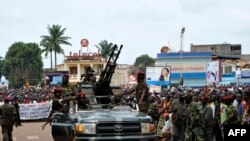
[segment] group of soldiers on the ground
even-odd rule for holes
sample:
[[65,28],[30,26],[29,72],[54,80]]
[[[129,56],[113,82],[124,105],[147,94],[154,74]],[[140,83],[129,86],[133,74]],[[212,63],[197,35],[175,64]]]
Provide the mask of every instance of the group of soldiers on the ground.
[[250,125],[250,87],[244,86],[226,86],[222,85],[217,87],[207,86],[199,88],[189,88],[185,87],[166,89],[161,93],[149,93],[147,84],[145,82],[145,75],[142,71],[137,74],[137,83],[135,87],[130,90],[127,90],[124,94],[134,93],[140,111],[150,115],[157,126],[157,135],[159,140],[166,141],[170,140],[177,141],[189,141],[193,140],[200,141],[210,141],[214,140],[219,141],[224,141],[224,135],[223,130],[225,125],[229,125],[233,124],[240,125]]
[[152,117],[157,125],[157,135],[161,141],[162,140],[185,141],[196,139],[196,141],[210,141],[214,140],[221,141],[223,140],[223,126],[232,124],[243,125],[250,125],[250,89],[247,87],[237,87],[233,90],[229,87],[221,87],[220,89],[212,88],[207,88],[203,88],[198,90],[189,88],[190,89],[183,90],[177,89],[174,91],[166,90],[168,91],[160,94],[153,93],[149,98],[149,109],[147,113]]

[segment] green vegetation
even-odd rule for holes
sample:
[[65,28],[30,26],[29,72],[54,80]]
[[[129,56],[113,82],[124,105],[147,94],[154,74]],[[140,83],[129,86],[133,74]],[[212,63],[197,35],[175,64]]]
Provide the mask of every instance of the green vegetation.
[[113,49],[114,45],[113,43],[108,43],[108,41],[106,40],[101,41],[98,45],[95,45],[101,54],[102,54],[103,58],[105,58],[107,60]]
[[43,64],[41,54],[41,49],[40,49],[38,44],[34,43],[28,43],[19,42],[12,44],[8,51],[7,51],[4,61],[3,59],[4,69],[4,74],[9,81],[9,86],[12,87],[18,87],[23,86],[23,84],[27,81],[32,85],[34,85],[38,84],[41,80],[41,76],[43,69]]
[[135,62],[132,69],[131,69],[129,73],[131,74],[135,74],[137,71],[141,71],[145,72],[147,66],[154,66],[155,60],[155,59],[149,56],[147,55],[149,54],[145,54],[143,55],[142,55],[136,58]]

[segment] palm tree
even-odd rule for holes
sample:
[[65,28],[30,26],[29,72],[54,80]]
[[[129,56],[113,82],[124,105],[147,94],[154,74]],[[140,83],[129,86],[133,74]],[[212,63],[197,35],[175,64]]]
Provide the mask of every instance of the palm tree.
[[50,53],[51,67],[51,71],[53,69],[52,64],[53,66],[52,52],[53,50],[51,45],[49,45],[49,38],[45,37],[47,36],[43,37],[42,35],[42,39],[40,43],[40,47],[41,46],[45,47],[40,51],[43,53],[45,52],[45,57],[47,58],[48,57],[48,53]]
[[108,43],[108,41],[106,40],[101,41],[98,45],[95,45],[97,48],[101,53],[104,59],[105,58],[107,60],[113,49],[114,45],[113,43]]
[[[61,45],[70,45],[72,44],[68,42],[68,39],[72,39],[70,37],[64,36],[63,36],[66,29],[66,28],[61,29],[61,25],[55,25],[49,26],[48,24],[47,30],[48,28],[49,35],[41,36],[42,40],[42,42],[44,38],[45,41],[44,42],[48,42],[46,43],[49,47],[46,48],[49,49],[50,52],[54,51],[55,63],[55,69],[57,65],[57,54],[64,54],[64,50],[61,47]],[[47,52],[49,51],[44,51]]]

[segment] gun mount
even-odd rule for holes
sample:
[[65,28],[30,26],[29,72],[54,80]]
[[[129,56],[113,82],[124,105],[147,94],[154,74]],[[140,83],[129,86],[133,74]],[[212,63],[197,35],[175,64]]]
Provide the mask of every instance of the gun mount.
[[82,75],[82,77],[85,77],[81,83],[81,85],[80,86],[92,84],[93,86],[93,96],[90,97],[95,97],[96,100],[98,104],[102,104],[107,105],[111,102],[111,97],[113,94],[112,89],[110,85],[112,77],[114,73],[115,69],[117,65],[116,62],[120,54],[120,53],[123,46],[122,44],[119,48],[117,45],[115,45],[107,61],[107,63],[103,71],[101,72],[99,80],[96,82],[95,83],[94,72],[91,68],[88,71],[87,69],[87,73]]

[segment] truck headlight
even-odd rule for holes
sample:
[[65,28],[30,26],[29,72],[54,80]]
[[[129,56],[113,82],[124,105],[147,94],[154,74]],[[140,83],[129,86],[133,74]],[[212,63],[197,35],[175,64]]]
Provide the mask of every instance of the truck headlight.
[[149,123],[141,123],[141,133],[144,134],[152,133],[156,132],[156,129],[155,124]]
[[76,124],[76,131],[77,133],[92,134],[96,134],[96,124],[90,123],[83,123],[85,124],[79,123],[81,124]]

